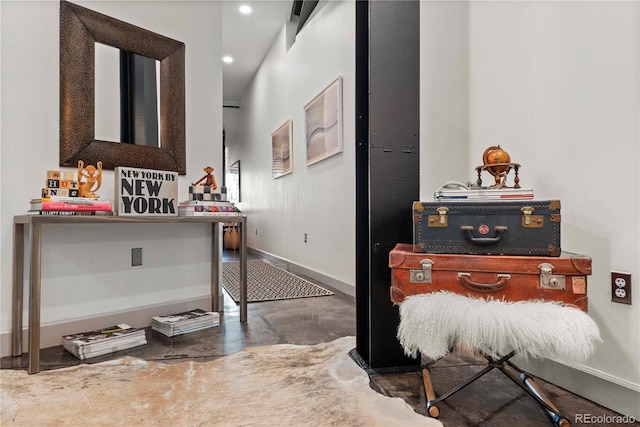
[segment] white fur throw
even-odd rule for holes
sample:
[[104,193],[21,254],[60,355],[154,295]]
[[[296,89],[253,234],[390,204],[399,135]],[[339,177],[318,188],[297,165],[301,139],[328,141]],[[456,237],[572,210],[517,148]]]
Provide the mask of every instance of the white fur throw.
[[396,335],[406,354],[415,358],[417,351],[433,359],[441,358],[456,346],[469,346],[492,356],[503,356],[515,350],[519,354],[542,358],[551,358],[579,362],[585,361],[593,351],[595,342],[600,340],[599,330],[595,322],[585,313],[576,308],[553,302],[523,301],[515,302],[467,297],[448,292],[437,292],[407,297],[400,305],[400,324]]

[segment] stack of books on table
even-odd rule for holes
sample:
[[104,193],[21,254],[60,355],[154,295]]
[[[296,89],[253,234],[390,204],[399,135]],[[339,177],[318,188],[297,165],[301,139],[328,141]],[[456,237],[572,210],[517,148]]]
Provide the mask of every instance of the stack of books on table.
[[533,190],[529,188],[499,188],[459,189],[441,188],[434,193],[434,201],[497,201],[503,200],[505,201],[512,200],[530,200],[534,198]]
[[30,201],[31,207],[27,214],[34,215],[55,215],[66,216],[75,215],[113,215],[113,206],[111,201],[102,200],[93,198],[77,197],[59,197],[50,197],[33,199]]
[[237,216],[242,214],[240,212],[232,202],[226,201],[212,201],[191,200],[187,201],[179,202],[178,212],[180,216]]
[[216,312],[208,312],[198,309],[189,311],[165,316],[156,316],[152,318],[152,329],[170,337],[209,328],[220,325],[220,315]]
[[124,323],[94,331],[62,336],[62,344],[64,348],[75,356],[82,360],[123,350],[147,344],[146,336],[144,328],[134,328]]

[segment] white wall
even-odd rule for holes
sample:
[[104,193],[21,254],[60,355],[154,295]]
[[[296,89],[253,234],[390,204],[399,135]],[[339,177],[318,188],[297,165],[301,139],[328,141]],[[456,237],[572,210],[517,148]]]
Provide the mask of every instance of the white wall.
[[[42,326],[77,318],[87,317],[145,306],[203,298],[210,294],[210,225],[120,225],[46,226],[43,233],[42,288]],[[1,185],[1,247],[0,330],[5,336],[11,325],[12,217],[27,212],[29,199],[39,196],[48,169],[58,169],[59,71],[59,1],[1,1],[2,60]],[[187,175],[180,177],[180,199],[186,198],[189,183],[203,175],[202,168],[211,164],[220,174],[222,170],[222,67],[219,59],[222,51],[221,6],[219,2],[179,1],[78,1],[80,5],[186,43],[186,105]],[[97,193],[104,199],[113,199],[113,171],[104,171],[102,188]],[[130,250],[134,247],[143,247],[144,266],[130,267]],[[9,354],[10,348],[2,347],[2,356]]]
[[423,200],[432,200],[434,191],[447,181],[467,181],[468,166],[466,160],[466,156],[469,150],[469,66],[468,3],[462,2],[448,2],[447,7],[436,7],[425,2],[421,2],[420,46],[420,92],[420,137],[421,141],[420,158],[421,196]]
[[[353,257],[355,245],[355,109],[355,7],[353,2],[320,3],[317,14],[298,35],[292,47],[286,51],[286,32],[283,28],[263,62],[241,103],[239,110],[224,110],[240,123],[240,132],[228,132],[229,164],[241,159],[241,182],[242,202],[238,205],[248,216],[248,246],[282,258],[312,271],[317,271],[353,289],[355,281],[355,263]],[[343,133],[344,149],[342,153],[311,166],[306,167],[304,106],[339,76],[343,77]],[[293,120],[292,173],[277,179],[272,179],[271,162],[271,133],[289,119]],[[304,243],[304,233],[308,235],[308,242]]]
[[[575,372],[552,362],[535,365],[536,373],[608,407],[640,418],[640,292],[634,292],[632,306],[611,303],[610,271],[630,272],[636,284],[640,275],[640,194],[639,190],[640,94],[640,3],[636,2],[488,2],[422,2],[421,66],[422,84],[421,198],[430,201],[437,186],[448,180],[475,181],[474,168],[482,163],[482,152],[489,146],[499,144],[510,153],[513,161],[521,163],[521,185],[534,188],[538,199],[559,199],[562,203],[562,249],[592,256],[594,273],[588,279],[589,313],[599,325],[603,340],[593,357]],[[456,128],[446,129],[436,139],[430,129],[442,129],[443,117],[434,109],[433,87],[441,93],[454,93],[452,102],[459,103],[446,121],[469,131],[465,142]],[[435,153],[452,165],[452,171],[432,165]],[[467,21],[466,43],[459,40],[458,24]],[[468,74],[462,90],[452,75],[458,76]],[[601,378],[615,389],[605,391]],[[446,20],[456,25],[433,25]]]

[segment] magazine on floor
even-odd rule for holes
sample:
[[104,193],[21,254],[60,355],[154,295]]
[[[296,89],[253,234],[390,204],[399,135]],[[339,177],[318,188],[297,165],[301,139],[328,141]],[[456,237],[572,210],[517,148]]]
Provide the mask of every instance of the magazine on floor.
[[134,328],[127,324],[124,323],[97,330],[62,336],[62,344],[65,349],[82,360],[131,348],[146,344],[147,342],[144,328]]
[[165,335],[170,337],[200,330],[220,325],[220,315],[216,312],[208,312],[200,309],[196,309],[165,316],[154,316],[152,319],[152,329]]

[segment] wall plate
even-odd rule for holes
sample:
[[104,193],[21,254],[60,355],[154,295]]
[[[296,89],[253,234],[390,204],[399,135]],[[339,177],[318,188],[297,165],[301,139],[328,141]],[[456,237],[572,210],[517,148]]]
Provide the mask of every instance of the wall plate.
[[131,266],[141,266],[142,264],[142,248],[132,248],[131,253]]
[[611,274],[611,282],[612,302],[616,302],[631,305],[631,274],[627,273],[613,272]]

